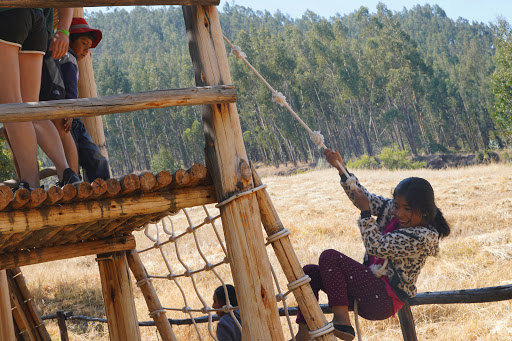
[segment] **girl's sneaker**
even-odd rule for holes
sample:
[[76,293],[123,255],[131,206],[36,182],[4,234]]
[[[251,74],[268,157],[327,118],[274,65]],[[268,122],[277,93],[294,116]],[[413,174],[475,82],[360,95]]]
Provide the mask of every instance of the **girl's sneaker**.
[[31,187],[30,187],[28,183],[24,181],[20,181],[18,185],[12,189],[13,193],[15,193],[18,189],[25,188],[30,192],[34,189]]
[[77,185],[81,183],[82,182],[80,178],[71,168],[66,168],[63,173],[63,177],[62,181],[56,183],[60,187],[62,187],[66,185],[66,184]]

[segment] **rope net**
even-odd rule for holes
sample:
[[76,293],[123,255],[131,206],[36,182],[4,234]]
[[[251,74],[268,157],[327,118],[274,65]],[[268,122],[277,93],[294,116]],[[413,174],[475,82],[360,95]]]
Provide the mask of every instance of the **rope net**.
[[[148,278],[137,283],[140,287],[147,279],[152,282],[163,309],[150,312],[150,317],[165,311],[168,319],[179,320],[180,326],[172,325],[177,340],[216,340],[216,315],[219,310],[231,314],[241,331],[242,327],[238,322],[233,312],[237,307],[232,306],[227,293],[226,284],[234,284],[230,268],[227,250],[221,223],[219,209],[209,205],[190,208],[171,213],[160,221],[147,225],[140,230],[144,232],[136,234],[139,255],[148,273]],[[290,282],[287,292],[280,289],[287,288],[287,282],[283,273],[274,270],[281,268],[271,248],[267,248],[271,264],[275,290],[279,307],[284,308],[285,316],[280,323],[284,326],[285,339],[294,339],[293,318],[288,315],[288,301],[296,306],[295,298],[291,294]],[[223,285],[227,304],[219,309],[212,309],[214,289]],[[145,301],[140,297],[136,297],[136,307],[143,306],[147,312]],[[287,230],[282,230],[280,234],[288,234]]]

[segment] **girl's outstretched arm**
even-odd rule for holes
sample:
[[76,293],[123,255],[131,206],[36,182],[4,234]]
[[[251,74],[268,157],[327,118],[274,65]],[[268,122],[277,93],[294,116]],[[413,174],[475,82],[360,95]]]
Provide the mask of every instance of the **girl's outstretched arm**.
[[336,150],[324,149],[324,154],[327,160],[331,165],[337,169],[340,175],[341,179],[341,183],[348,197],[353,203],[357,207],[361,210],[360,204],[355,199],[355,191],[361,191],[365,197],[369,200],[369,209],[372,215],[377,215],[386,207],[391,205],[391,200],[368,192],[365,187],[361,185],[358,179],[352,173],[352,175],[356,180],[356,185],[354,189],[350,186],[345,183],[347,179],[345,175],[341,169],[336,161],[337,161],[346,169],[340,154]]

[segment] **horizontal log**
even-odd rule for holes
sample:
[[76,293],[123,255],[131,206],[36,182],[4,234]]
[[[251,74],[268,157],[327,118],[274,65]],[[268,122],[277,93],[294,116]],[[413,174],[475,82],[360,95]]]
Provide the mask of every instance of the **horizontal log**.
[[512,284],[509,285],[472,289],[450,291],[432,292],[419,293],[414,297],[409,300],[410,306],[430,304],[447,304],[470,303],[478,303],[493,302],[512,299]]
[[51,261],[66,259],[106,252],[113,252],[117,251],[130,250],[136,248],[136,243],[133,235],[118,237],[95,241],[77,243],[53,247],[26,250],[10,253],[0,254],[0,269],[6,269]]
[[29,121],[75,117],[86,117],[150,109],[178,106],[224,103],[236,103],[237,96],[236,89],[232,86],[211,86],[206,87],[160,90],[137,93],[133,93],[103,97],[72,99],[53,101],[21,103],[4,104],[0,105],[0,122],[12,122]]
[[34,208],[21,211],[12,211],[0,212],[0,234],[8,234],[40,230],[40,229],[86,223],[101,220],[111,220],[119,218],[125,218],[138,215],[149,215],[155,213],[164,212],[216,202],[214,186],[201,186],[173,190],[169,192],[162,192],[146,193],[124,198],[119,197],[102,199],[97,201],[75,202],[63,205],[48,206],[41,208]]
[[0,7],[27,8],[42,8],[47,7],[51,8],[74,7],[124,6],[144,6],[167,5],[189,5],[193,6],[197,5],[212,6],[218,6],[220,0],[85,0],[87,1],[79,0],[0,0]]

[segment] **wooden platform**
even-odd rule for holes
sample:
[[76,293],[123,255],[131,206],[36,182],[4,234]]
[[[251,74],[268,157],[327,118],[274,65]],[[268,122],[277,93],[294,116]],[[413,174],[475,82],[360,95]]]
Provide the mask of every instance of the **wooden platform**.
[[67,185],[62,188],[53,187],[48,190],[39,189],[29,192],[25,189],[18,190],[14,196],[11,189],[5,186],[0,187],[0,269],[5,269],[54,260],[101,253],[135,249],[135,241],[131,233],[148,223],[157,221],[171,212],[183,208],[216,202],[214,188],[204,165],[196,164],[187,170],[180,170],[172,174],[166,170],[157,174],[149,173],[126,175],[120,179],[96,180],[91,183],[83,183],[78,186]]

